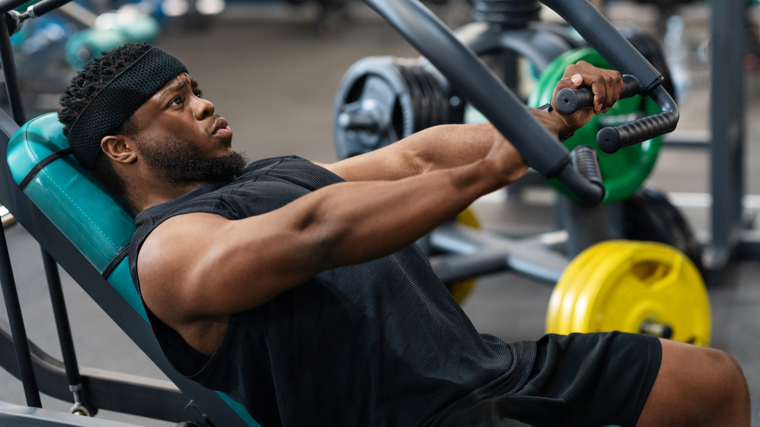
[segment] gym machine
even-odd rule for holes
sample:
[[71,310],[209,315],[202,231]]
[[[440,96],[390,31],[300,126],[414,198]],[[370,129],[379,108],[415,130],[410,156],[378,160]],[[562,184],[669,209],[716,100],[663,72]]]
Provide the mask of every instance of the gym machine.
[[[659,113],[662,108],[653,101],[638,97],[620,100],[607,114],[596,117],[564,144],[569,149],[583,150],[595,145],[605,194],[602,205],[592,207],[555,177],[548,181],[566,197],[559,198],[558,211],[562,230],[523,238],[511,238],[463,226],[477,223],[468,212],[455,221],[436,230],[419,242],[437,273],[460,303],[472,285],[470,278],[502,271],[512,270],[543,282],[557,283],[547,315],[547,332],[561,333],[618,330],[645,332],[703,345],[710,343],[710,308],[700,273],[702,250],[688,224],[662,193],[652,188],[639,189],[653,168],[663,139],[643,137],[624,148],[613,143],[618,128],[629,129],[642,125],[626,122]],[[477,115],[469,104],[476,104],[471,97],[462,95],[427,58],[368,57],[360,60],[346,72],[335,99],[334,142],[340,159],[378,149],[420,130],[438,124],[472,122]],[[538,22],[539,3],[534,0],[482,0],[473,2],[475,22],[456,30],[456,37],[477,55],[494,55],[497,68],[508,86],[516,87],[517,55],[527,59],[540,77],[528,103],[534,108],[551,101],[553,90],[567,66],[582,60],[606,69],[610,66],[597,52],[573,38],[571,30],[557,25],[548,26]],[[662,92],[673,93],[665,60],[656,42],[640,30],[627,28],[622,31],[650,63],[659,65]],[[691,261],[680,267],[680,255],[668,258],[666,249],[656,257],[657,248],[639,246],[633,242],[597,245],[611,239],[631,239],[664,242],[686,254]],[[659,286],[639,286],[643,283],[669,283],[669,295],[655,295],[648,291]],[[638,80],[625,76],[630,90],[623,98],[637,94]],[[625,288],[625,297],[616,303],[610,295]],[[653,257],[650,266],[636,260],[646,253]],[[618,263],[611,261],[616,253],[631,255]],[[594,292],[587,276],[596,274]],[[560,301],[568,301],[569,308],[559,309]],[[558,99],[561,109],[568,104]],[[661,273],[653,273],[655,264]]]
[[[64,301],[53,296],[64,354],[64,363],[51,358],[27,340],[4,233],[0,233],[0,280],[8,309],[11,334],[0,340],[0,356],[4,366],[12,365],[11,338],[18,367],[7,368],[22,379],[28,407],[0,404],[0,423],[6,426],[118,426],[123,424],[81,416],[51,413],[40,408],[39,390],[75,403],[75,412],[92,414],[99,408],[176,421],[191,421],[204,426],[258,426],[245,410],[226,395],[208,390],[178,375],[161,354],[128,273],[125,250],[134,227],[132,215],[65,151],[68,145],[53,113],[26,122],[20,100],[13,58],[8,37],[28,16],[11,13],[24,0],[1,0],[0,7],[0,55],[13,118],[0,111],[0,154],[8,157],[8,163],[0,162],[0,200],[42,246],[50,287],[58,287],[56,262],[62,266],[175,384],[79,368],[66,330]],[[453,34],[419,3],[402,0],[366,0],[376,10],[425,55],[456,92],[461,94],[501,130],[540,174],[561,180],[579,199],[596,204],[604,199],[605,193],[594,149],[578,147],[571,154],[524,108],[520,100],[486,69],[470,50],[457,41]],[[659,85],[663,77],[585,0],[545,0],[546,4],[560,13],[617,69],[636,77],[636,90],[651,97],[664,112],[637,120],[640,130],[627,124],[617,127],[622,142],[629,145],[673,129],[679,113],[671,97]],[[509,255],[491,259],[517,271],[537,274],[554,281],[567,264],[566,257],[547,257],[554,269],[540,267],[538,252],[521,243]],[[443,259],[454,280],[461,269],[449,267],[456,263],[484,264],[474,256]],[[457,241],[473,240],[470,249],[488,243],[486,235],[475,236],[462,229],[451,231],[465,236]],[[34,7],[36,16],[63,4],[67,0],[45,0]],[[654,323],[646,326],[653,330],[664,325]]]

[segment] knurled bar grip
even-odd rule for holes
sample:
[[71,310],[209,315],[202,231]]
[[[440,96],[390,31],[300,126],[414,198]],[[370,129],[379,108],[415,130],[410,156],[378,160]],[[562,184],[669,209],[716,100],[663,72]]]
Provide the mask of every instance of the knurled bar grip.
[[674,113],[667,111],[655,115],[642,118],[620,126],[604,128],[597,133],[597,143],[602,151],[606,153],[614,153],[622,148],[642,142],[663,134],[671,132],[676,128],[678,118]]
[[[556,100],[558,109],[563,113],[567,114],[571,114],[577,111],[594,107],[593,102],[594,96],[592,90],[587,87],[582,87],[577,89],[569,88],[564,88],[558,92]],[[639,83],[637,79],[630,75],[623,75],[622,77],[624,88],[622,93],[619,99],[629,98],[639,93]]]
[[571,151],[571,159],[573,167],[584,177],[590,182],[603,188],[603,180],[598,160],[598,155],[594,149],[586,145],[580,145]]

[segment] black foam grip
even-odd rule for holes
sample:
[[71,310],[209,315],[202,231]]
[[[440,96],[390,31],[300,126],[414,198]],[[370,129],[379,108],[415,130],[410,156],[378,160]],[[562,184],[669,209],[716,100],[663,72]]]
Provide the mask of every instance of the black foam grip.
[[[591,89],[587,87],[582,87],[577,89],[565,88],[558,92],[556,101],[558,108],[562,113],[571,114],[577,111],[593,107],[593,93]],[[619,99],[629,98],[639,93],[639,82],[635,77],[628,75],[622,75],[624,85],[624,89]]]
[[594,149],[586,145],[580,145],[571,151],[571,156],[573,167],[584,177],[590,182],[603,187],[603,181],[599,165],[598,156]]
[[671,112],[664,112],[651,116],[645,117],[623,125],[602,129],[597,135],[597,143],[602,151],[606,153],[614,153],[622,148],[648,140],[675,130],[678,120],[677,116]]

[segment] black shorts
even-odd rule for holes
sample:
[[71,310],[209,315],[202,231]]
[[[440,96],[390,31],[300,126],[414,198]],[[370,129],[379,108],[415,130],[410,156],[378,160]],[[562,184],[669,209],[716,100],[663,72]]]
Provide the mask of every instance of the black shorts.
[[484,427],[512,425],[504,420],[511,419],[536,427],[595,427],[612,426],[635,427],[660,367],[662,349],[659,339],[643,335],[613,332],[596,334],[546,335],[537,342],[537,354],[533,369],[526,383],[514,393],[487,399],[448,418],[446,426],[471,426]]

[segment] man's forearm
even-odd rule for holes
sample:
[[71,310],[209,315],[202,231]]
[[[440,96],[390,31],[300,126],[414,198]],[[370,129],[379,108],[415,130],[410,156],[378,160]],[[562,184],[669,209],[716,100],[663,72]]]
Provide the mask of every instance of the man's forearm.
[[[461,125],[441,125],[423,130],[393,144],[375,151],[341,161],[326,167],[348,181],[396,180],[423,173],[466,165],[484,157],[489,151],[495,139],[501,136],[490,123]],[[531,110],[553,133],[557,134],[561,123],[556,115],[536,110]]]
[[462,166],[483,158],[489,151],[493,143],[496,131],[494,126],[489,123],[477,123],[479,124],[456,125],[442,125],[426,129],[398,142],[403,151],[414,157],[418,173],[422,173]]
[[[498,135],[494,126],[489,123],[481,123],[466,125],[444,125],[427,129],[398,142],[402,144],[409,144],[407,150],[414,154],[417,160],[419,172],[426,172],[465,165],[483,157],[487,154],[494,140]],[[533,109],[534,115],[557,137],[562,124],[556,115],[546,112]]]

